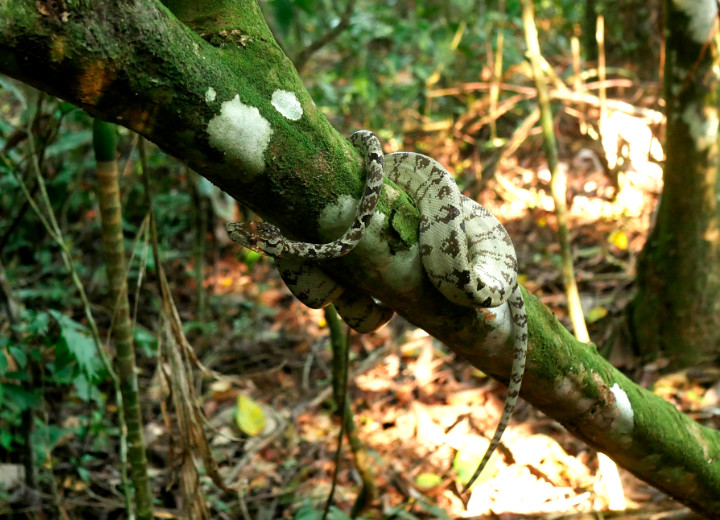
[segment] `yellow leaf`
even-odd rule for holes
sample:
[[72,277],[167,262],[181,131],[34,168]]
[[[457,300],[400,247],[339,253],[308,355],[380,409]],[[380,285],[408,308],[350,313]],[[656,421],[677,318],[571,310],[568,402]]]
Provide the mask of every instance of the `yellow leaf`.
[[537,222],[538,226],[541,227],[546,227],[547,225],[547,219],[544,217],[540,217]]
[[610,235],[609,239],[612,244],[619,249],[623,250],[627,249],[628,245],[628,238],[626,233],[623,231],[614,230]]
[[428,490],[442,483],[442,477],[436,474],[432,473],[421,473],[416,477],[415,482],[418,489],[422,490]]
[[608,314],[608,310],[602,306],[598,305],[598,306],[593,307],[587,315],[586,319],[588,323],[593,323],[598,321],[603,318]]
[[250,436],[255,436],[262,432],[265,427],[265,416],[260,406],[250,398],[240,393],[237,399],[237,405],[235,417],[237,424],[241,431]]

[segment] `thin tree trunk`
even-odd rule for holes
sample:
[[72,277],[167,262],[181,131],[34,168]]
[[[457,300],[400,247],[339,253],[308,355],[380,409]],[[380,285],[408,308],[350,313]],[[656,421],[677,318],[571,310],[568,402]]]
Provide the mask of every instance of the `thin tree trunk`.
[[[324,315],[330,332],[333,355],[333,396],[342,422],[341,431],[347,437],[355,462],[356,469],[360,475],[362,483],[362,488],[351,510],[350,517],[355,518],[374,501],[377,499],[377,490],[375,474],[372,464],[373,458],[360,438],[353,418],[352,401],[348,393],[347,385],[349,368],[348,337],[343,328],[343,324],[334,306],[330,305],[324,308]],[[341,439],[339,439],[338,451],[341,444]]]

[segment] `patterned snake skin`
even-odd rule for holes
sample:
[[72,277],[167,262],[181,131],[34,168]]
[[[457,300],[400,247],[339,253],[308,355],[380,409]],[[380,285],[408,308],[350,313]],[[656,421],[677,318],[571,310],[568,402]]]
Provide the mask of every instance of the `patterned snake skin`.
[[326,244],[315,244],[293,241],[283,237],[277,228],[267,223],[230,223],[226,226],[231,239],[251,249],[276,257],[281,276],[293,294],[311,308],[321,308],[333,301],[343,319],[358,332],[370,332],[384,325],[394,313],[359,290],[343,287],[321,269],[316,261],[340,257],[351,251],[360,240],[374,212],[385,175],[414,198],[420,214],[419,242],[422,264],[431,282],[449,301],[462,306],[492,308],[508,303],[513,324],[513,363],[503,413],[486,453],[464,490],[469,488],[487,464],[509,422],[518,398],[525,365],[527,338],[527,321],[523,299],[517,281],[517,260],[511,240],[501,223],[481,205],[461,194],[450,174],[438,162],[421,154],[402,152],[384,155],[379,140],[370,131],[360,130],[351,136],[350,141],[364,156],[367,173],[366,185],[352,225],[340,238]]

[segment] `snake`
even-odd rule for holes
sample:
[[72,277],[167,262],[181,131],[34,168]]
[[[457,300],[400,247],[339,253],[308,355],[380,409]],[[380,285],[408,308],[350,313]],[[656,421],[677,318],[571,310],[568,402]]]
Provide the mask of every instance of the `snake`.
[[448,301],[464,307],[479,308],[495,308],[507,303],[513,327],[512,341],[513,357],[510,380],[502,414],[490,443],[476,470],[463,489],[467,491],[484,469],[498,446],[518,401],[527,355],[527,319],[523,297],[517,280],[518,264],[512,241],[500,221],[482,205],[461,194],[452,176],[440,163],[425,155],[411,152],[397,152],[385,155],[379,140],[371,131],[361,130],[350,135],[349,141],[363,156],[366,173],[365,186],[351,225],[339,238],[327,243],[310,243],[287,239],[276,226],[266,222],[227,223],[226,228],[231,239],[250,249],[274,257],[282,279],[297,298],[311,308],[322,308],[332,302],[349,326],[362,333],[375,331],[390,320],[394,311],[360,290],[344,286],[322,270],[322,261],[338,258],[350,252],[363,237],[376,208],[385,178],[390,179],[414,200],[420,215],[418,238],[422,266],[431,283]]

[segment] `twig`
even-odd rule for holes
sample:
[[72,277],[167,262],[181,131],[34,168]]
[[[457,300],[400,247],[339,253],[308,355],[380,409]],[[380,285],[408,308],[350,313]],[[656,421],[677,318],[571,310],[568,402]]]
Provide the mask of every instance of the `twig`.
[[345,10],[340,20],[337,25],[315,40],[298,54],[293,61],[298,73],[301,75],[311,56],[323,47],[331,42],[339,36],[344,30],[348,28],[350,24],[350,20],[354,7],[355,0],[348,0]]
[[[197,359],[182,329],[182,322],[174,302],[161,260],[159,250],[157,229],[152,201],[152,192],[149,180],[150,171],[144,146],[144,138],[138,143],[143,173],[142,177],[146,193],[150,223],[151,244],[157,272],[160,289],[162,296],[164,312],[171,334],[186,360],[185,367],[188,359],[203,372],[214,378],[221,379],[221,375],[207,369]],[[174,387],[174,390],[181,389],[183,393],[183,398],[175,401],[179,413],[186,411],[187,421],[180,425],[192,442],[186,444],[199,451],[204,463],[206,472],[216,486],[227,492],[232,492],[217,471],[217,465],[210,451],[205,431],[203,427],[204,417],[193,386],[186,383],[190,378],[189,374],[182,374],[184,384],[180,387]],[[181,410],[186,405],[190,410]]]
[[[439,89],[434,89],[427,92],[427,97],[440,97],[454,95],[459,95],[479,90],[489,90],[493,87],[493,82],[469,82],[457,87],[451,87]],[[603,88],[631,87],[634,83],[630,80],[625,78],[615,78],[601,81],[589,82],[584,85],[586,90],[593,90]],[[532,86],[517,85],[508,83],[499,83],[498,86],[503,91],[514,92],[527,95],[533,97],[537,96],[537,89]],[[556,90],[564,90],[566,89],[549,89],[551,96],[554,95]]]

